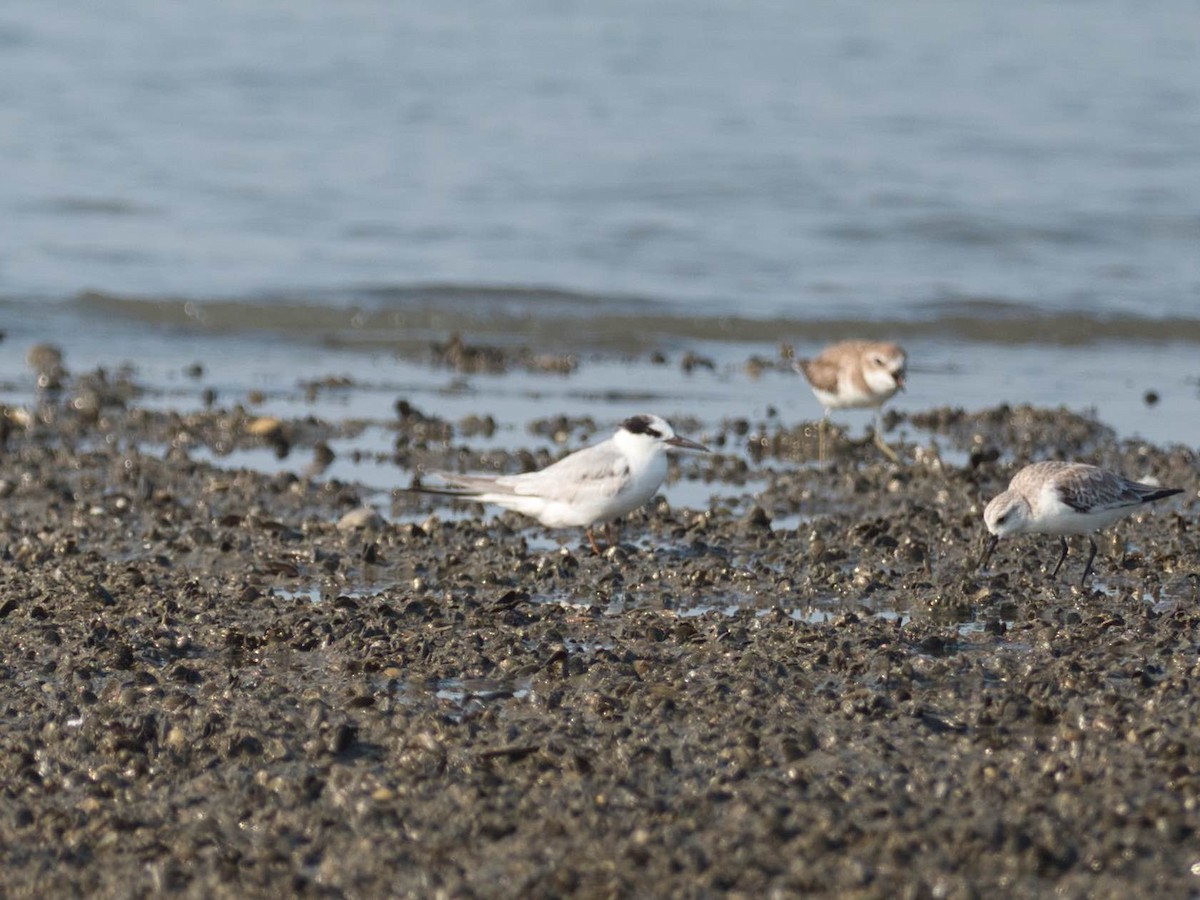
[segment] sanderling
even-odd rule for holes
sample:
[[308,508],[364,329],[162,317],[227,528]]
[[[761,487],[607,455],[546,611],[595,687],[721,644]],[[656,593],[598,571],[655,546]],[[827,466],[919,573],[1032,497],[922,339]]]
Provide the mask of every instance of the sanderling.
[[1026,466],[1013,477],[1007,489],[989,502],[984,512],[986,527],[992,536],[980,561],[980,568],[985,568],[999,539],[1012,534],[1028,533],[1060,535],[1062,553],[1050,577],[1056,577],[1068,553],[1066,534],[1088,534],[1090,550],[1081,580],[1081,587],[1091,572],[1097,546],[1090,533],[1111,525],[1120,518],[1147,503],[1181,493],[1183,489],[1163,488],[1132,481],[1120,475],[1089,464],[1054,461],[1047,461]]
[[883,403],[904,387],[907,357],[905,351],[894,343],[853,340],[834,344],[824,350],[814,359],[796,361],[795,368],[805,376],[818,400],[826,409],[819,426],[818,440],[819,462],[826,460],[825,435],[829,415],[834,408],[875,408],[875,444],[894,462],[899,462],[898,455],[883,441],[880,411]]
[[611,438],[584,448],[540,470],[523,474],[503,475],[433,473],[449,487],[412,487],[414,491],[458,497],[500,506],[531,517],[550,528],[582,526],[594,552],[600,553],[592,529],[599,522],[606,525],[646,503],[657,491],[667,475],[667,452],[672,449],[688,449],[709,452],[707,446],[677,435],[669,423],[656,415],[635,415],[622,422]]

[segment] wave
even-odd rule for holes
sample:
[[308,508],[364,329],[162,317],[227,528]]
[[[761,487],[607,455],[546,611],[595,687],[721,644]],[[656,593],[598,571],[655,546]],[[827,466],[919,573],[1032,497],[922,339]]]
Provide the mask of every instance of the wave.
[[[957,297],[879,308],[872,315],[838,315],[797,304],[795,314],[769,317],[712,313],[708,308],[692,313],[677,303],[648,298],[569,291],[550,287],[454,284],[364,286],[336,292],[314,292],[241,299],[196,299],[128,296],[94,291],[80,294],[65,305],[82,316],[107,316],[168,328],[198,328],[215,333],[270,332],[284,338],[315,339],[337,344],[370,347],[418,345],[454,332],[498,342],[548,344],[559,348],[638,351],[653,347],[705,341],[748,343],[823,342],[851,337],[884,338],[900,341],[943,340],[970,343],[1076,346],[1103,343],[1200,343],[1200,317],[1175,316],[1153,317],[1083,310],[1044,310],[1007,298]],[[0,307],[20,304],[0,299]]]

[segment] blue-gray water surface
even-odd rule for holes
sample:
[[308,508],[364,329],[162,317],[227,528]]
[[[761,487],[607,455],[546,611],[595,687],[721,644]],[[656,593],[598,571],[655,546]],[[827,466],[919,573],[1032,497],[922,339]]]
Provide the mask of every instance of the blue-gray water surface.
[[[0,16],[0,320],[11,357],[38,339],[64,344],[79,363],[187,359],[195,332],[160,320],[162,297],[191,301],[197,322],[216,301],[233,301],[207,353],[267,357],[244,347],[264,338],[263,309],[288,333],[315,309],[446,309],[440,325],[485,334],[500,309],[545,344],[569,327],[573,341],[602,330],[608,345],[645,336],[647,317],[673,343],[729,339],[770,354],[780,333],[806,351],[843,332],[895,330],[914,352],[911,406],[1031,401],[1096,409],[1120,429],[1165,440],[1199,443],[1200,253],[1200,18],[1190,2],[902,2],[548,2],[416,4],[352,0],[159,3],[5,4]],[[313,365],[310,335],[271,351],[275,374]],[[732,407],[765,403],[753,386]],[[1141,404],[1150,388],[1164,396],[1156,411]],[[117,300],[98,313],[89,290]],[[814,412],[800,390],[794,413]]]

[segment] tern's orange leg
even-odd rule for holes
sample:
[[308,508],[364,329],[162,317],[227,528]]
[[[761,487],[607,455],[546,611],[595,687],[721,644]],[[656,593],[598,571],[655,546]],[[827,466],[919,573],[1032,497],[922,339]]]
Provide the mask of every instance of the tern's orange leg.
[[596,555],[600,555],[601,553],[592,530],[590,527],[585,529],[585,533],[590,543],[592,550]]

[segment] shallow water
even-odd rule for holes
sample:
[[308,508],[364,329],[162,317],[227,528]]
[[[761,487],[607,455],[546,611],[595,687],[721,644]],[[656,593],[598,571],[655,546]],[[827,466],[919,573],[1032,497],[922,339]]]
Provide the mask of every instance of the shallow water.
[[[451,421],[486,411],[496,422],[495,434],[471,439],[478,445],[509,448],[530,438],[526,427],[536,419],[559,414],[591,416],[602,430],[634,412],[647,411],[714,424],[727,419],[813,421],[822,411],[806,386],[791,371],[748,367],[752,357],[777,364],[781,339],[802,355],[817,352],[823,343],[800,332],[768,338],[695,339],[684,330],[642,342],[662,351],[664,362],[656,365],[644,352],[632,358],[604,347],[589,347],[587,334],[565,339],[578,365],[570,374],[550,375],[513,368],[501,373],[464,374],[421,361],[431,338],[393,346],[329,340],[324,332],[304,333],[157,324],[123,312],[70,309],[60,304],[8,304],[0,364],[0,402],[30,403],[36,380],[23,359],[31,346],[49,339],[62,348],[71,372],[133,366],[139,384],[149,389],[138,403],[155,408],[203,409],[205,390],[214,390],[218,406],[249,405],[255,413],[361,421],[366,427],[357,438],[338,448],[338,467],[346,464],[343,450],[362,450],[366,459],[357,478],[382,488],[403,476],[380,468],[375,458],[389,450],[387,423],[393,422],[398,398]],[[979,410],[1002,402],[1067,408],[1094,414],[1123,438],[1140,438],[1162,444],[1200,445],[1200,343],[1181,328],[1178,340],[1139,334],[1125,340],[1109,336],[1080,343],[964,339],[945,334],[905,339],[911,364],[908,389],[891,400],[887,408],[911,412],[947,405]],[[468,340],[513,348],[537,340],[527,331],[510,331],[475,318]],[[870,424],[871,414],[850,409],[834,416],[853,435],[861,435]],[[348,378],[345,387],[321,385],[321,381]],[[624,326],[635,332],[639,321],[626,317]],[[191,364],[201,365],[199,377],[186,373]],[[702,362],[685,369],[687,353]],[[953,447],[942,451],[951,462]]]
[[[1200,445],[1200,84],[1193,75],[1200,21],[1182,0],[1154,5],[1047,2],[1031,8],[921,0],[897,8],[873,3],[616,4],[590,8],[523,0],[500,11],[478,2],[447,8],[294,2],[178,4],[153,10],[126,0],[98,9],[76,2],[17,5],[0,13],[0,218],[0,400],[25,403],[33,390],[22,357],[38,341],[62,346],[73,371],[134,364],[152,405],[198,409],[208,388],[224,406],[261,394],[261,411],[386,421],[397,396],[451,419],[487,408],[498,422],[497,444],[514,441],[534,418],[561,411],[611,423],[640,408],[709,422],[729,417],[815,419],[820,409],[790,374],[745,372],[748,357],[776,358],[781,341],[808,355],[830,340],[861,335],[899,339],[911,351],[912,379],[896,410],[1027,402],[1092,411],[1126,437]],[[412,364],[414,354],[458,331],[466,340],[576,356],[580,367],[569,377],[461,376]],[[324,390],[311,402],[297,386],[330,375],[350,376],[353,390]],[[716,370],[679,371],[682,353],[711,358]],[[384,487],[394,473],[362,464],[357,478]],[[357,447],[385,452],[386,432],[366,430]],[[668,366],[645,365],[649,351],[666,353]],[[839,417],[859,434],[869,417]],[[183,374],[192,360],[205,364],[199,379]],[[351,477],[339,446],[337,477]]]
[[653,300],[678,314],[740,312],[756,318],[917,318],[943,301],[1001,300],[1025,309],[1194,317],[1199,286],[1200,92],[1194,57],[1200,22],[1185,1],[1084,5],[1058,0],[1027,7],[971,2],[793,4],[770,0],[641,4],[623,0],[595,8],[524,0],[499,8],[473,1],[450,7],[305,0],[148,6],[120,0],[99,7],[71,0],[52,6],[16,4],[0,13],[0,165],[0,298],[64,300],[87,288],[145,297],[313,299],[323,306],[392,293],[402,306],[419,287],[502,286],[527,294],[534,288],[580,292],[591,307],[604,309],[629,297]]

